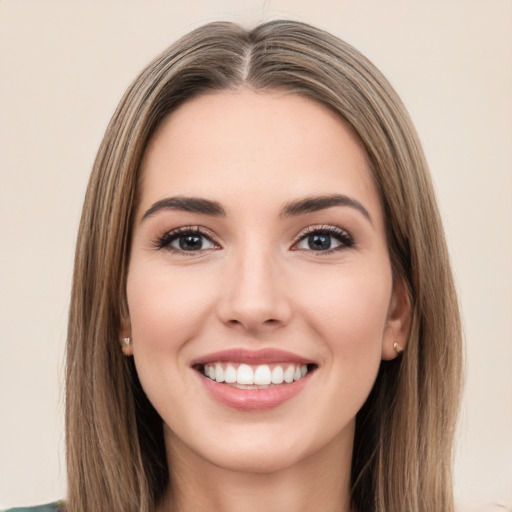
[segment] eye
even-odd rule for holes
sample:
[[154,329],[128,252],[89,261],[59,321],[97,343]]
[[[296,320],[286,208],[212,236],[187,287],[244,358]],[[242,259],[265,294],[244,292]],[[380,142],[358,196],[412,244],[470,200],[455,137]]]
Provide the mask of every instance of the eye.
[[296,242],[292,245],[292,250],[311,251],[329,253],[353,246],[354,242],[350,234],[346,231],[340,228],[333,226],[322,226],[318,227],[312,227],[308,228],[299,234]]
[[218,249],[219,245],[212,240],[212,237],[203,232],[202,228],[198,227],[181,227],[165,234],[155,242],[155,246],[159,249],[166,249],[172,252],[179,252],[184,253],[197,252],[212,249]]

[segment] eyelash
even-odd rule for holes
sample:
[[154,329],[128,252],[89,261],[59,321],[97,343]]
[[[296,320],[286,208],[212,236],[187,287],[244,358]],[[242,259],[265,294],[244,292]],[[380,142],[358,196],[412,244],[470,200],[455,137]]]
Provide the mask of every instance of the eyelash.
[[[314,252],[325,255],[352,247],[354,244],[354,239],[347,231],[338,227],[330,225],[323,225],[321,226],[310,226],[299,233],[295,238],[291,246],[291,250],[306,252]],[[205,250],[191,251],[180,250],[171,246],[171,243],[183,236],[192,235],[200,236],[206,239],[215,246],[220,249],[220,244],[215,241],[215,239],[209,231],[200,226],[184,226],[167,232],[153,240],[153,246],[158,250],[164,249],[174,253],[193,255],[194,251],[199,253]],[[316,251],[309,249],[293,248],[300,242],[308,237],[315,235],[327,235],[336,239],[341,245],[330,249],[320,251]]]
[[321,226],[310,226],[299,233],[292,244],[292,248],[300,242],[310,236],[317,235],[327,235],[332,237],[337,240],[340,244],[339,246],[329,249],[321,251],[315,251],[311,249],[304,249],[296,248],[291,250],[310,252],[315,252],[320,255],[331,254],[354,246],[354,239],[347,231],[338,227],[330,225],[323,225]]
[[186,254],[190,254],[194,252],[202,252],[200,251],[186,251],[175,248],[171,246],[171,243],[183,236],[192,235],[200,236],[205,238],[218,248],[220,247],[208,230],[200,226],[182,226],[184,227],[177,228],[162,235],[156,238],[153,242],[154,247],[159,250],[164,249],[174,253]]

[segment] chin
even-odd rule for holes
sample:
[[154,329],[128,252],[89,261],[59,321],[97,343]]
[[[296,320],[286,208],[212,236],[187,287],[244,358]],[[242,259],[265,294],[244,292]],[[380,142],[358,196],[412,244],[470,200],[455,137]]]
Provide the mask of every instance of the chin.
[[190,432],[186,439],[177,440],[173,434],[172,444],[178,455],[184,451],[191,452],[204,463],[232,472],[239,473],[268,474],[308,465],[308,461],[328,454],[352,445],[353,438],[354,422],[350,422],[340,430],[333,424],[304,424],[299,429],[296,422],[293,426],[273,425],[265,422],[241,425],[229,425],[224,424],[222,428],[210,430],[209,436],[204,430],[202,436],[197,432]]
[[262,450],[259,444],[253,447],[248,447],[244,450],[226,451],[211,454],[209,462],[228,471],[239,473],[268,474],[285,470],[298,464],[304,455],[301,453],[270,449]]

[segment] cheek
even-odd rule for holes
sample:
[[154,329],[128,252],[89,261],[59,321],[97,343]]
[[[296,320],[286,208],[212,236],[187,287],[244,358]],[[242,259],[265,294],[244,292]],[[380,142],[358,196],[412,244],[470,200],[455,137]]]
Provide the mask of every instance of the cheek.
[[149,358],[149,351],[155,351],[155,358],[160,351],[165,352],[178,350],[181,344],[187,340],[193,338],[201,324],[201,320],[207,313],[209,305],[209,287],[205,286],[204,279],[197,272],[182,270],[178,272],[171,267],[162,266],[160,269],[157,264],[147,265],[134,264],[128,275],[127,288],[127,294],[134,349],[146,353]]
[[127,281],[127,295],[133,343],[133,354],[138,376],[142,386],[150,401],[166,423],[179,432],[181,425],[180,420],[182,412],[176,404],[185,404],[192,409],[197,400],[192,388],[186,385],[189,369],[188,365],[181,364],[186,358],[187,342],[197,336],[199,327],[204,323],[207,300],[201,282],[202,278],[194,279],[191,272],[179,272],[167,265],[159,265],[153,261],[148,265],[138,259],[130,269]]
[[316,377],[319,383],[314,400],[320,414],[326,420],[312,426],[315,437],[334,436],[352,422],[367,398],[374,384],[381,362],[383,337],[386,327],[392,287],[391,271],[381,265],[372,272],[367,271],[370,267],[360,268],[319,269],[300,282],[296,282],[293,291],[296,307],[301,319],[302,332],[308,333],[310,339],[314,340],[321,356],[321,367]]
[[373,272],[368,268],[360,270],[356,268],[325,274],[312,275],[308,280],[297,287],[294,295],[300,304],[301,314],[323,342],[329,359],[346,363],[360,361],[362,368],[366,366],[368,356],[380,361],[382,343],[387,323],[389,305],[392,288],[391,270],[381,267]]

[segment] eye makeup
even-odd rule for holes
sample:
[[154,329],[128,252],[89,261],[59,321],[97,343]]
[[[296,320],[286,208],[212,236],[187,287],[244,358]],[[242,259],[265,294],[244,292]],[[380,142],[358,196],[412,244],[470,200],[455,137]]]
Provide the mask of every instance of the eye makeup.
[[[152,244],[155,249],[168,251],[172,253],[193,255],[208,250],[217,250],[222,248],[211,231],[203,226],[190,225],[180,227],[166,232],[153,240]],[[321,254],[331,254],[354,246],[354,238],[344,229],[331,225],[317,225],[304,228],[294,239],[290,247],[290,251],[300,251]]]
[[197,253],[205,250],[220,249],[220,245],[216,242],[211,231],[201,226],[183,226],[167,232],[153,240],[153,247],[158,250],[166,250],[171,252],[183,254],[192,253]]
[[322,255],[340,251],[354,246],[354,238],[345,230],[336,226],[330,225],[322,225],[318,226],[310,226],[300,232],[295,239],[290,250],[301,251],[314,252]]

